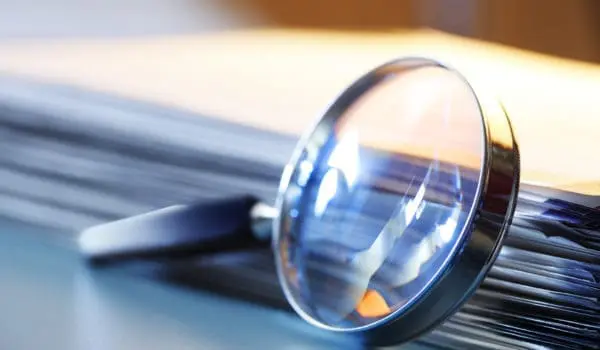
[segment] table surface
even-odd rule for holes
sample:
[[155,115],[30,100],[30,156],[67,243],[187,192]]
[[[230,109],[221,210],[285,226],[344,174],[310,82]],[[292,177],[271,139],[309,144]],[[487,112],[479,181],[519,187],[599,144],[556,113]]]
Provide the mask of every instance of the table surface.
[[[13,350],[52,349],[62,350],[77,349],[245,349],[249,348],[272,349],[354,349],[360,347],[351,341],[316,329],[301,321],[292,313],[263,307],[199,290],[192,290],[142,277],[121,269],[96,271],[86,268],[77,254],[50,237],[45,230],[13,221],[1,220],[0,225],[0,282],[2,287],[0,295],[0,348]],[[408,345],[406,349],[419,349],[420,345]]]

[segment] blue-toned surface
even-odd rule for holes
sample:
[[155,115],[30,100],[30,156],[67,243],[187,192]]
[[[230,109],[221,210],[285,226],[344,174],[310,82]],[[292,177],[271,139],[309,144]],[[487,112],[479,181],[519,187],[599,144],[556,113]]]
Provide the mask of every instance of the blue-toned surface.
[[13,350],[128,349],[295,349],[357,349],[359,345],[347,339],[316,330],[299,319],[293,314],[219,296],[198,290],[188,290],[129,273],[123,270],[92,271],[85,266],[75,252],[44,230],[2,219],[0,232],[0,348]]
[[[282,217],[279,227],[277,247],[283,284],[296,310],[308,321],[329,329],[355,330],[372,326],[401,314],[419,301],[442,274],[470,231],[470,222],[479,199],[480,175],[485,154],[482,118],[473,93],[460,77],[451,71],[436,66],[390,73],[346,106],[333,105],[299,151],[285,191],[280,198]],[[390,128],[369,134],[369,125],[380,117]],[[417,92],[429,91],[425,98]],[[459,127],[469,132],[455,133]]]

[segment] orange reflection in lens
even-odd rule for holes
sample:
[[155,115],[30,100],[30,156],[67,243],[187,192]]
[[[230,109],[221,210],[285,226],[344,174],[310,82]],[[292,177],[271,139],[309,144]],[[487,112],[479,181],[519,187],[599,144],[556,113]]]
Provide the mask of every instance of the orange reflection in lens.
[[365,294],[362,299],[356,307],[356,311],[363,317],[369,318],[380,317],[385,316],[391,313],[391,310],[384,298],[375,290],[369,289]]

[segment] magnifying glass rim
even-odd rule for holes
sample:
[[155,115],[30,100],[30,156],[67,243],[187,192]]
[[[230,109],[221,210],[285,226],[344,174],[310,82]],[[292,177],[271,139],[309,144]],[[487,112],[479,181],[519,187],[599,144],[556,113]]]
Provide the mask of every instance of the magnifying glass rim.
[[[438,60],[422,57],[406,57],[393,60],[376,67],[357,80],[331,103],[313,127],[301,137],[288,164],[284,168],[275,204],[278,214],[273,223],[273,237],[272,241],[279,282],[290,305],[307,322],[321,328],[332,331],[359,334],[368,343],[382,345],[394,344],[412,339],[445,320],[464,303],[481,282],[495,260],[512,219],[518,191],[519,177],[519,164],[518,147],[507,115],[497,100],[485,96],[482,89],[476,89],[461,73]],[[337,328],[321,323],[305,312],[292,294],[285,273],[280,251],[283,217],[287,207],[286,196],[292,176],[297,167],[303,152],[309,145],[318,149],[323,147],[336,121],[343,116],[346,109],[387,76],[425,67],[438,67],[454,73],[468,86],[476,100],[481,117],[484,135],[483,155],[477,192],[466,223],[452,252],[431,281],[414,297],[407,308],[401,308],[382,318],[367,325],[350,328]],[[465,232],[471,226],[472,232]],[[510,182],[510,189],[505,184]]]

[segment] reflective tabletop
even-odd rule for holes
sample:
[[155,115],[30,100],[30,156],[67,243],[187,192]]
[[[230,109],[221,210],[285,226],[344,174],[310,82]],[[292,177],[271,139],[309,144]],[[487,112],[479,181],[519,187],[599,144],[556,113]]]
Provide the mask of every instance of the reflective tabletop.
[[[68,244],[42,229],[30,225],[3,219],[0,226],[0,282],[2,289],[0,300],[0,348],[5,349],[62,349],[234,349],[252,347],[267,349],[356,349],[360,346],[350,339],[317,330],[288,311],[259,305],[225,296],[218,293],[161,281],[139,272],[137,267],[94,271],[88,269]],[[403,348],[420,349],[420,345],[411,345]],[[149,266],[142,269],[153,269]]]

